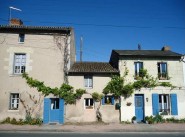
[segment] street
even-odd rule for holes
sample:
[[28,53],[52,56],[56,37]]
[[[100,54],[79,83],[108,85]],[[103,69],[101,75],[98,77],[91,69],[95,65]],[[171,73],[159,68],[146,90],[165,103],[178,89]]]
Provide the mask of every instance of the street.
[[178,132],[164,133],[166,132],[160,133],[143,132],[127,133],[63,133],[59,132],[53,133],[29,133],[23,132],[25,133],[10,132],[4,133],[6,132],[1,132],[0,135],[0,137],[38,137],[42,136],[47,137],[78,137],[185,137],[185,133],[181,132],[182,133]]

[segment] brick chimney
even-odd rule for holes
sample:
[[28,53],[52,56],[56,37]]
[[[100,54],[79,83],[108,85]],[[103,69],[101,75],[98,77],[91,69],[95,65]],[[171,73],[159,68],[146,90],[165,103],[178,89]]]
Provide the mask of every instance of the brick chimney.
[[23,25],[23,23],[20,19],[14,18],[13,17],[10,21],[10,25],[15,25],[19,26]]
[[170,51],[171,49],[171,47],[169,46],[165,46],[160,50],[165,51]]

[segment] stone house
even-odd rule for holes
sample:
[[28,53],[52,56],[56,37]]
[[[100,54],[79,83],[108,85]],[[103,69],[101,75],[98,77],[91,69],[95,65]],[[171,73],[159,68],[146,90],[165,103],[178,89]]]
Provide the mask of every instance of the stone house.
[[120,72],[121,77],[127,68],[129,72],[126,78],[127,83],[137,81],[137,77],[139,74],[141,69],[147,69],[148,72],[152,77],[157,78],[158,83],[168,82],[175,86],[175,88],[166,87],[158,86],[154,88],[142,88],[138,90],[135,90],[132,96],[127,98],[121,97],[121,121],[131,121],[132,116],[136,116],[138,122],[144,121],[145,116],[157,115],[158,114],[163,114],[164,118],[168,118],[172,117],[179,118],[185,118],[185,111],[183,108],[185,105],[185,88],[184,81],[183,66],[184,62],[180,61],[182,55],[171,51],[169,47],[163,47],[162,50],[113,50],[110,59],[110,63],[113,67],[118,69]]
[[[119,110],[115,110],[115,104],[119,101],[116,101],[112,95],[106,95],[102,100],[98,102],[94,101],[92,97],[92,93],[96,92],[100,94],[102,94],[103,90],[107,84],[111,79],[112,74],[113,75],[119,75],[119,71],[111,66],[109,63],[105,62],[75,62],[69,71],[68,77],[69,81],[69,84],[73,86],[76,89],[80,89],[78,88],[85,89],[87,93],[83,95],[80,100],[77,101],[76,105],[67,105],[66,114],[66,122],[92,122],[97,121],[96,114],[97,108],[101,108],[99,109],[102,115],[102,120],[105,122],[119,122],[120,113]],[[69,109],[69,107],[71,108],[73,109]]]
[[64,121],[63,113],[63,107],[61,107],[62,111],[60,111],[62,117],[59,117],[59,111],[55,112],[55,109],[60,106],[57,104],[63,104],[63,99],[61,101],[52,95],[45,97],[34,88],[30,88],[26,82],[26,80],[22,78],[22,73],[26,72],[32,77],[37,80],[42,81],[48,86],[53,87],[51,88],[58,87],[67,80],[66,78],[67,72],[72,64],[76,61],[75,47],[74,36],[74,32],[73,28],[67,27],[55,27],[33,26],[24,26],[20,20],[16,19],[11,21],[11,25],[1,25],[0,28],[0,94],[1,92],[0,100],[0,121],[8,117],[19,119],[20,118],[24,119],[26,115],[26,111],[32,114],[32,116],[39,117],[43,118],[43,108],[51,108],[50,110],[46,109],[44,111],[45,116],[50,116],[50,119],[46,119],[45,122],[53,122],[53,121],[61,123]]

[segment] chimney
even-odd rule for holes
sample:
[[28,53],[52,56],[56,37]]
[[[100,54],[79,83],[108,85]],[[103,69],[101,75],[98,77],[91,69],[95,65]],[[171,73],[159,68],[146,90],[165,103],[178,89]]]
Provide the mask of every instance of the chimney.
[[23,25],[23,23],[20,19],[14,18],[13,17],[10,21],[10,25],[15,25],[19,26]]
[[169,46],[165,46],[160,50],[165,51],[170,51],[171,49],[171,47]]

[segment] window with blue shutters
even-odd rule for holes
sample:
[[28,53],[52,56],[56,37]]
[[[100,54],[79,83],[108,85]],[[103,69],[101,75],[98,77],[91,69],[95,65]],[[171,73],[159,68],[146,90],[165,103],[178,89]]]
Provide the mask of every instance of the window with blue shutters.
[[102,98],[102,105],[114,105],[115,101],[114,96],[106,96]]
[[177,95],[175,94],[152,94],[152,103],[153,115],[161,114],[162,115],[178,115],[177,99]]

